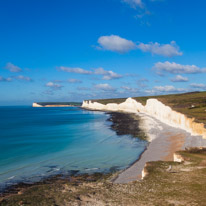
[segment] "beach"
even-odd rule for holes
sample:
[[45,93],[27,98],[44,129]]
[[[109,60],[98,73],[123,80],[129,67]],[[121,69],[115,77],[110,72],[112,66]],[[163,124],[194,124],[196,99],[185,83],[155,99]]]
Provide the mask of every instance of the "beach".
[[104,104],[97,102],[93,101],[84,101],[82,107],[88,109],[108,111],[120,111],[133,114],[139,116],[139,126],[144,132],[147,139],[150,142],[147,148],[142,154],[138,160],[130,167],[122,172],[118,176],[114,181],[114,183],[127,183],[133,181],[142,179],[142,173],[147,162],[156,161],[173,161],[173,156],[176,151],[187,148],[194,147],[206,147],[206,129],[204,124],[196,122],[194,118],[190,118],[183,114],[174,110],[170,107],[164,104],[160,101],[154,98],[147,99],[145,105],[139,102],[132,98],[127,98],[124,102],[118,103],[110,103]]
[[150,142],[147,148],[136,162],[127,169],[122,172],[118,176],[114,181],[114,183],[127,183],[132,181],[141,180],[142,176],[142,172],[146,163],[153,161],[174,161],[173,157],[175,152],[180,150],[184,150],[185,148],[196,147],[206,147],[206,140],[199,136],[194,136],[184,130],[178,128],[172,127],[158,120],[153,117],[143,114],[137,114],[143,122],[144,120],[144,127],[146,131],[147,136],[151,138]]

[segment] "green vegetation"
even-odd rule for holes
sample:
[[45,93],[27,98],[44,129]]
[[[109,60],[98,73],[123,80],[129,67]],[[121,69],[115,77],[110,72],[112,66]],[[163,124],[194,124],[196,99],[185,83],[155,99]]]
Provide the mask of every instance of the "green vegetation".
[[81,106],[82,103],[80,102],[38,102],[36,103],[42,106],[51,105],[62,105],[69,106],[67,105],[76,106]]
[[179,153],[185,161],[183,163],[158,161],[156,162],[150,162],[147,167],[149,173],[144,180],[127,184],[112,184],[109,180],[113,175],[107,175],[95,174],[90,176],[86,175],[78,177],[73,177],[69,179],[58,179],[54,181],[41,183],[19,191],[19,194],[9,196],[3,199],[0,203],[1,206],[33,205],[36,206],[51,205],[49,206],[60,205],[113,205],[128,205],[156,205],[160,206],[191,205],[197,205],[201,206],[205,205],[206,199],[206,150],[193,149],[186,151],[180,151]]
[[[180,112],[188,116],[189,117],[195,118],[196,121],[199,122],[206,124],[206,92],[190,92],[192,93],[174,94],[168,95],[154,96],[138,97],[134,97],[132,98],[144,105],[146,104],[147,99],[151,98],[155,98],[162,102],[163,103],[169,106],[174,110],[178,112]],[[117,99],[104,99],[92,100],[93,102],[96,101],[103,104],[112,103],[120,103],[124,102],[127,98],[121,98]]]

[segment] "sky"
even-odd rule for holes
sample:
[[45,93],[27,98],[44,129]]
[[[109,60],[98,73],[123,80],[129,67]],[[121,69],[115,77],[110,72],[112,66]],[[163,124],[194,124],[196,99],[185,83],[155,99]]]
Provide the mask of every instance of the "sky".
[[87,99],[112,98],[142,96],[189,92],[206,90],[206,0],[200,0],[81,0],[0,0],[0,105],[29,105],[33,102],[58,101],[81,101]]

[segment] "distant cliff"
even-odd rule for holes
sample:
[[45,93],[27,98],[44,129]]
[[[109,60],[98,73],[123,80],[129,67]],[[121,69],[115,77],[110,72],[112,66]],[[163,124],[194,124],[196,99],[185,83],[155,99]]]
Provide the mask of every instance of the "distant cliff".
[[81,106],[81,103],[77,102],[34,102],[32,105],[32,107],[70,107],[77,106]]
[[37,103],[33,103],[32,106],[33,107],[41,107],[43,106]]

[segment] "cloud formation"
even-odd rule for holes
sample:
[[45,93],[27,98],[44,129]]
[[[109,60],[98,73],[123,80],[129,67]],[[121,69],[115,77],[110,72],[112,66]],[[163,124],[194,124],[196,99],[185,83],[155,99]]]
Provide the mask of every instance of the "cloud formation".
[[14,80],[21,80],[30,82],[33,80],[29,77],[23,76],[24,75],[20,75],[18,76],[14,76],[5,78],[1,76],[0,77],[0,81],[3,82],[10,82]]
[[175,88],[174,86],[170,85],[166,85],[164,86],[158,86],[152,87],[154,88],[150,90],[146,90],[145,92],[151,95],[166,93],[177,93],[182,92],[186,92],[189,90],[182,88]]
[[200,73],[204,73],[206,72],[206,68],[202,68],[202,69],[194,65],[184,65],[178,64],[174,62],[171,63],[167,61],[165,62],[157,62],[153,68],[157,73],[161,75],[163,71],[164,72],[165,72],[173,74],[191,74]]
[[5,78],[1,76],[0,77],[0,82],[11,82],[12,80],[12,78],[8,77],[9,78]]
[[144,6],[143,2],[141,1],[143,0],[122,0],[122,2],[126,3],[132,7],[132,8],[136,9],[138,7],[143,8]]
[[110,70],[110,71],[105,70],[102,68],[96,68],[98,69],[94,69],[94,74],[99,75],[103,75],[103,78],[101,79],[106,80],[117,79],[122,78],[122,75],[120,75]]
[[177,45],[175,41],[171,41],[170,44],[161,44],[157,42],[153,43],[154,42],[151,42],[147,44],[141,43],[138,45],[137,46],[141,51],[145,52],[149,52],[156,55],[159,55],[167,57],[179,56],[183,55],[183,53],[179,51],[179,47]]
[[68,79],[68,82],[71,83],[82,83],[82,81],[78,79]]
[[65,67],[61,66],[57,68],[59,69],[58,70],[71,73],[86,74],[92,74],[92,71],[85,70],[81,68],[76,67],[78,68]]
[[[116,73],[110,70],[108,71],[100,67],[100,68],[93,69],[93,71],[85,70],[81,68],[74,68],[66,67],[60,66],[62,67],[58,67],[58,70],[64,71],[66,72],[82,74],[93,75],[103,75],[102,79],[105,80],[109,80],[122,78],[122,75]],[[71,83],[80,83],[81,80],[71,79],[67,80]]]
[[115,90],[111,85],[104,83],[106,84],[98,84],[94,86],[95,88],[100,90],[107,91],[114,91]]
[[33,80],[29,77],[21,75],[13,77],[18,80],[20,80],[29,81],[29,82]]
[[177,45],[175,41],[172,41],[168,44],[161,44],[157,42],[153,43],[154,42],[151,42],[147,44],[141,43],[137,44],[130,40],[128,40],[117,35],[112,35],[108,36],[100,36],[98,40],[99,46],[96,47],[101,50],[107,50],[120,53],[124,53],[129,52],[129,51],[138,49],[144,52],[150,52],[151,54],[163,56],[168,57],[179,56],[183,55],[183,53],[179,51],[179,47]]
[[48,87],[55,89],[57,89],[57,90],[62,88],[63,86],[59,84],[53,82],[49,82],[45,85]]
[[9,62],[8,64],[7,62],[5,69],[9,70],[11,72],[15,72],[13,73],[17,72],[21,72],[22,70],[22,69],[15,65]]
[[180,75],[176,75],[175,77],[170,80],[173,82],[187,82],[190,80],[186,77],[184,77]]
[[136,88],[132,88],[128,86],[123,86],[120,88],[127,92],[134,93],[138,93],[139,91],[140,90]]
[[186,90],[182,88],[176,88],[173,86],[167,85],[165,86],[156,86],[155,85],[154,90],[161,92],[182,92]]
[[135,43],[131,41],[120,37],[116,35],[111,35],[109,36],[101,36],[98,40],[98,42],[100,46],[96,48],[98,48],[103,50],[107,50],[121,53],[125,53],[136,48],[136,47]]
[[196,89],[206,90],[206,85],[201,83],[193,83],[191,84],[190,85],[190,86]]

